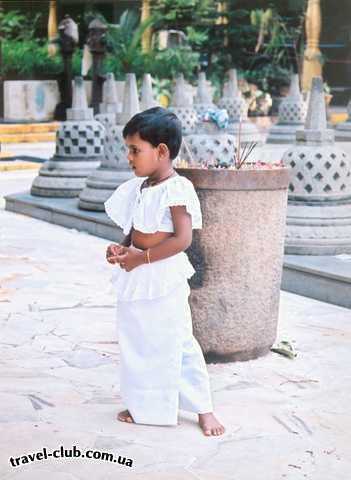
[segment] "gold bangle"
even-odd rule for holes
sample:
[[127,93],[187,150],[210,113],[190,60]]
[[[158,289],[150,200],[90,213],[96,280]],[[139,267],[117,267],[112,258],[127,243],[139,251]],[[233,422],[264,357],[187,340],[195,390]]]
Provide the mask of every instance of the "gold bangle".
[[150,258],[150,248],[148,248],[147,251],[147,255],[148,263],[150,264],[151,263]]

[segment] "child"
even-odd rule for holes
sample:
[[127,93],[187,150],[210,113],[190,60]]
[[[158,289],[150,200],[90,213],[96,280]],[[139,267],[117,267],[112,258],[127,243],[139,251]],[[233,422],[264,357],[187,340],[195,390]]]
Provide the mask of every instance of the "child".
[[176,425],[178,408],[198,413],[200,427],[205,435],[220,435],[224,433],[224,428],[215,417],[213,413],[208,373],[201,349],[192,332],[191,310],[188,301],[190,290],[187,279],[196,273],[184,251],[192,244],[192,228],[202,228],[202,218],[199,200],[191,181],[177,174],[172,165],[172,161],[178,154],[181,143],[181,123],[174,114],[160,107],[154,107],[136,115],[124,126],[123,135],[129,151],[128,160],[136,176],[120,185],[105,203],[106,213],[123,231],[126,236],[121,244],[108,245],[106,255],[108,263],[117,264],[113,279],[117,289],[117,314],[119,333],[120,359],[120,392],[128,409],[119,413],[117,418],[121,421],[160,425]]

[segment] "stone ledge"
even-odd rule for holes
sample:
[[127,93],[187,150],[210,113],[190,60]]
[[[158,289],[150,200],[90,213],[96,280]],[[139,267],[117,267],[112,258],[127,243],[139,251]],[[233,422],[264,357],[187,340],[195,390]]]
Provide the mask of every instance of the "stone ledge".
[[71,198],[60,198],[38,197],[33,196],[27,191],[5,196],[5,210],[25,215],[69,228],[73,228],[79,231],[84,231],[93,235],[113,241],[120,242],[124,237],[122,230],[113,223],[104,212],[96,212],[81,210],[77,208],[79,197]]
[[281,288],[286,291],[325,302],[348,308],[351,308],[351,255],[322,256],[302,255],[285,255],[284,258],[282,282]]

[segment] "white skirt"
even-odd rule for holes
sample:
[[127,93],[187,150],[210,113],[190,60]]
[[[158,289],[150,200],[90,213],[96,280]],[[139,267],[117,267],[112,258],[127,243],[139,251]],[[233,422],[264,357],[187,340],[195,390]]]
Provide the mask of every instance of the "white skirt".
[[[132,300],[121,300],[117,293],[117,328],[120,350],[120,391],[127,408],[136,423],[160,425],[177,425],[178,410],[181,409],[197,413],[213,412],[208,372],[201,348],[193,335],[191,313],[188,301],[190,289],[185,275],[169,293],[152,298]],[[168,263],[168,273],[174,262],[175,256],[144,266],[158,268],[159,262]],[[134,272],[135,282],[139,267],[126,274]],[[145,278],[144,270],[140,270],[140,278]],[[165,271],[165,264],[159,268]]]

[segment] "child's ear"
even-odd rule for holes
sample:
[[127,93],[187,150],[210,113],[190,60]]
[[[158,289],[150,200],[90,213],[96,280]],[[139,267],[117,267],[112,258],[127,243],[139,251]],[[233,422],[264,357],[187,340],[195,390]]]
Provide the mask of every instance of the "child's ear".
[[169,157],[169,150],[167,145],[163,143],[160,143],[158,146],[158,150],[161,157]]

